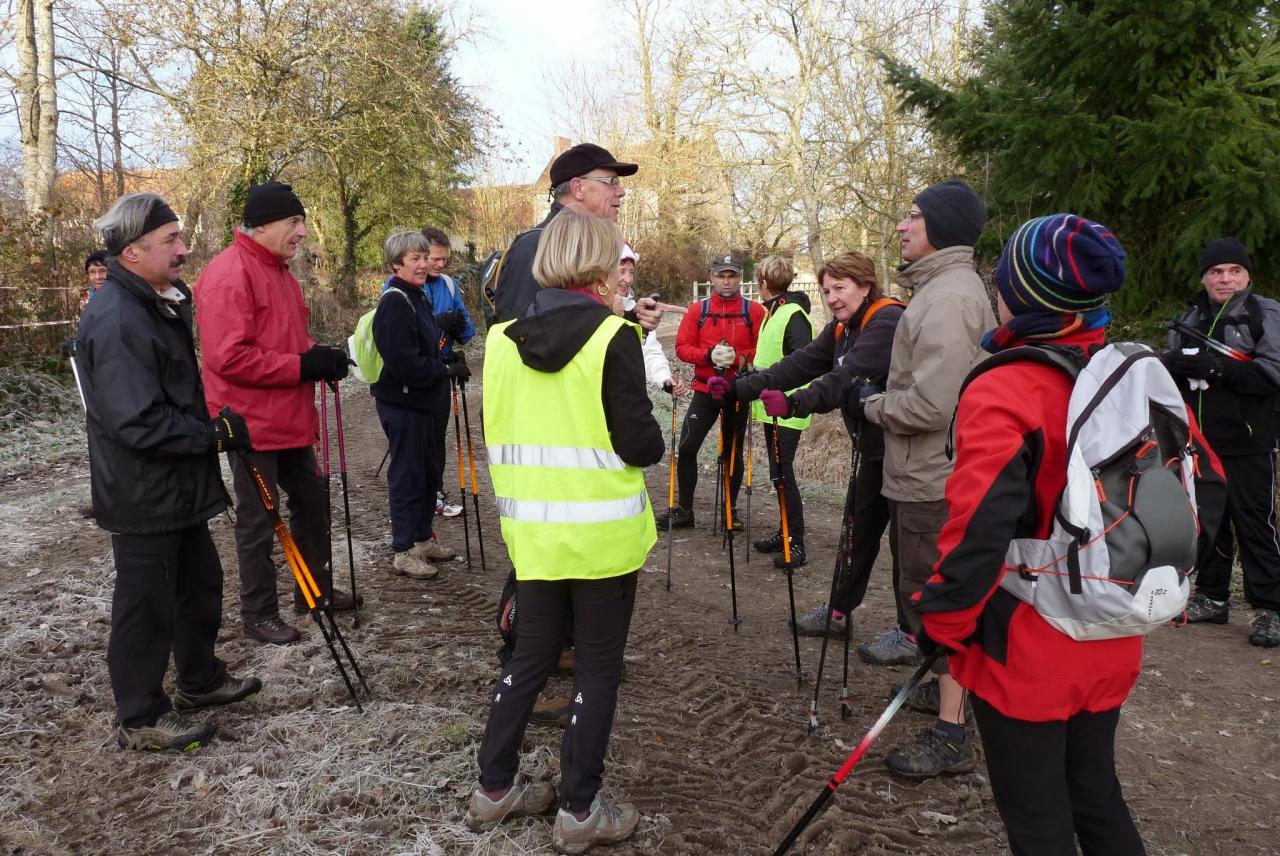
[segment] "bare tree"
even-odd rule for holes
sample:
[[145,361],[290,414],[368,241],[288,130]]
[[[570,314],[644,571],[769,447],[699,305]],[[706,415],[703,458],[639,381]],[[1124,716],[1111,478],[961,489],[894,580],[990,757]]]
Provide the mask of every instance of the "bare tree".
[[53,0],[18,0],[17,7],[16,49],[19,65],[16,83],[19,107],[20,134],[22,147],[24,204],[28,214],[35,215],[49,207],[56,178],[56,164],[58,109],[54,56]]

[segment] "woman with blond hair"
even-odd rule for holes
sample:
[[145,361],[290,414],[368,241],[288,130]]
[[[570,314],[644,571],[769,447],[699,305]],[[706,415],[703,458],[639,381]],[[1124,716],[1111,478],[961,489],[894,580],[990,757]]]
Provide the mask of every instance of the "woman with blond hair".
[[576,640],[573,699],[561,749],[561,785],[552,844],[560,853],[575,853],[630,837],[639,820],[633,805],[604,801],[599,794],[639,570],[657,537],[641,468],[661,461],[666,445],[652,411],[645,384],[641,329],[610,311],[623,239],[613,223],[565,209],[545,228],[534,259],[533,273],[542,288],[523,317],[490,328],[484,371],[484,430],[502,534],[516,572],[520,639],[495,685],[485,735],[478,754],[480,774],[465,820],[471,830],[484,830],[512,817],[544,813],[558,801],[551,782],[530,781],[518,773],[520,744],[539,690],[557,664],[566,635]]

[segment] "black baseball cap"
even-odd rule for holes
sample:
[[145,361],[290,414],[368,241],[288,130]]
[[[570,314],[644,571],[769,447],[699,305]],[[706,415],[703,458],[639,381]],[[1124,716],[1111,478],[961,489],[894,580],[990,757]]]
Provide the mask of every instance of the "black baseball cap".
[[575,177],[579,177],[588,173],[595,169],[610,169],[620,176],[632,176],[638,171],[638,164],[617,161],[607,149],[591,143],[582,143],[572,147],[561,154],[553,161],[550,170],[550,178],[553,186],[558,185]]
[[743,261],[740,254],[732,252],[725,252],[718,255],[713,259],[709,270],[714,273],[724,270],[731,270],[741,275],[743,272]]

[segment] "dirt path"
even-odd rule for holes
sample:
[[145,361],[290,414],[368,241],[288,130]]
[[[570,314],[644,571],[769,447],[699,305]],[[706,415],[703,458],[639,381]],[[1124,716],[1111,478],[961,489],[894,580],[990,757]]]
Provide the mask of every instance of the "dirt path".
[[[262,647],[240,637],[231,529],[225,516],[212,525],[227,571],[224,627],[218,650],[235,672],[262,675],[266,687],[254,701],[216,714],[221,735],[210,747],[187,755],[139,755],[116,749],[104,659],[112,575],[108,537],[75,512],[88,496],[82,464],[38,472],[0,487],[0,594],[6,604],[0,652],[0,852],[17,854],[227,853],[474,854],[550,853],[548,821],[527,819],[485,836],[468,833],[460,823],[495,669],[494,598],[508,567],[486,481],[480,497],[488,570],[482,573],[473,537],[473,569],[455,561],[436,581],[421,583],[390,575],[385,482],[372,476],[386,446],[367,395],[354,381],[345,386],[357,570],[367,606],[348,636],[377,694],[362,717],[351,708],[314,627],[300,646]],[[738,594],[743,623],[736,633],[729,623],[728,562],[709,531],[712,478],[703,475],[696,530],[677,533],[672,591],[665,591],[665,542],[660,541],[643,573],[606,777],[608,791],[634,801],[644,815],[639,834],[617,854],[768,854],[882,709],[890,686],[906,678],[907,669],[875,669],[850,660],[853,717],[841,723],[838,712],[839,648],[833,649],[824,683],[820,733],[807,737],[805,719],[811,682],[797,690],[792,674],[785,577],[760,555],[745,563],[745,538],[738,538]],[[1243,611],[1226,626],[1161,630],[1151,639],[1145,673],[1124,713],[1119,738],[1121,779],[1152,854],[1263,854],[1280,852],[1280,686],[1272,654],[1247,646]],[[1004,851],[1003,835],[981,764],[974,774],[915,784],[892,778],[882,765],[885,750],[928,724],[927,718],[904,711],[805,837],[797,853],[996,854]],[[806,491],[811,563],[796,577],[797,605],[805,610],[826,597],[839,509]],[[877,634],[893,616],[886,568],[879,569],[868,604],[856,614],[855,642]],[[532,770],[554,773],[560,732],[531,728],[526,741]],[[758,485],[753,501],[757,534],[774,504],[766,484]],[[462,518],[441,523],[440,539],[462,547]],[[665,505],[666,469],[650,470],[651,497]],[[818,640],[801,640],[805,669],[817,665]],[[346,563],[339,530],[337,572],[345,580]]]

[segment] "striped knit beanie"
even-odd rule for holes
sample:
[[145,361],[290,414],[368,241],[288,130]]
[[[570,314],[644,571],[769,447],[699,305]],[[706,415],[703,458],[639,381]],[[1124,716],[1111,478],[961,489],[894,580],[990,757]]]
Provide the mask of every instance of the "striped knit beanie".
[[1107,226],[1070,214],[1060,213],[1029,220],[1016,230],[1005,245],[994,275],[998,291],[1013,316],[1035,312],[1077,313],[1103,306],[1110,294],[1119,290],[1124,282],[1126,252]]

